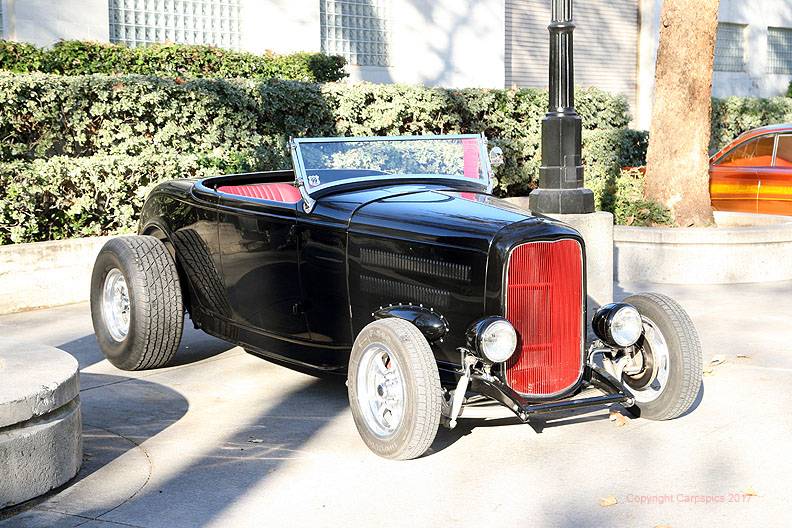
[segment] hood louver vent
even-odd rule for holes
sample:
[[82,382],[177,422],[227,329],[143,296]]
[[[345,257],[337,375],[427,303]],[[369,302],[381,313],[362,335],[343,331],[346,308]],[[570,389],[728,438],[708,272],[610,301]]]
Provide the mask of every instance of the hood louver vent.
[[392,299],[397,302],[410,302],[438,308],[445,308],[449,307],[450,292],[429,287],[416,285],[375,277],[365,275],[361,277],[361,286],[364,292],[369,293],[375,293],[386,298]]
[[467,265],[400,254],[380,250],[363,248],[361,252],[361,263],[365,265],[415,273],[464,282],[471,282],[471,268]]

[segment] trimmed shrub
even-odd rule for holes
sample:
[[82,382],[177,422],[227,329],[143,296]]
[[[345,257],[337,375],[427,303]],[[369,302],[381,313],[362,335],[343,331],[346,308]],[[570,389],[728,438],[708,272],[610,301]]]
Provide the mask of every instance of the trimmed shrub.
[[584,133],[582,154],[583,158],[585,186],[594,191],[596,209],[614,212],[616,194],[616,184],[622,167],[637,167],[645,164],[648,141],[648,133],[644,131],[625,129],[594,131]]
[[24,73],[40,71],[43,65],[43,59],[45,51],[29,43],[0,40],[0,70],[5,70],[18,73]]
[[[200,79],[185,82],[145,76],[61,76],[42,74],[17,75],[0,72],[0,133],[4,139],[0,147],[0,159],[29,159],[54,156],[90,156],[98,153],[133,154],[148,149],[165,152],[204,153],[219,148],[239,150],[259,146],[263,136],[329,136],[478,132],[503,142],[522,158],[535,156],[538,151],[539,124],[545,112],[546,91],[540,90],[452,90],[399,85],[349,84],[315,84],[290,81],[267,81]],[[620,128],[629,120],[626,100],[591,89],[577,91],[585,128],[594,130]],[[524,179],[521,175],[510,175],[507,168],[501,171],[505,188]]]
[[614,214],[616,224],[632,226],[659,226],[664,225],[669,226],[673,225],[673,216],[669,210],[660,204],[646,200],[644,196],[644,171],[642,167],[623,168],[616,179],[612,213]]
[[[453,90],[398,85],[301,83],[296,81],[199,79],[188,81],[141,76],[62,76],[38,73],[21,75],[0,73],[0,161],[5,162],[0,177],[0,243],[34,241],[132,230],[143,195],[158,180],[253,170],[269,170],[290,167],[287,145],[288,136],[398,135],[483,132],[504,150],[507,162],[497,169],[497,194],[524,195],[536,186],[540,159],[539,129],[545,110],[545,90]],[[621,167],[630,156],[607,157],[602,151],[609,145],[596,146],[597,138],[609,138],[629,121],[625,99],[589,89],[576,93],[586,131],[587,179],[592,183],[609,180],[613,167]],[[115,191],[121,198],[108,198]]]
[[204,177],[224,172],[246,171],[253,162],[254,154],[241,152],[219,152],[213,157],[156,153],[146,153],[134,156],[105,154],[79,158],[61,156],[30,161],[16,161],[0,163],[0,188],[4,189],[0,203],[0,244],[16,243],[108,234],[120,234],[134,231],[139,213],[148,192],[158,183],[170,179],[192,177]]
[[161,44],[132,48],[123,45],[81,41],[61,41],[46,50],[32,45],[0,40],[0,68],[16,72],[38,72],[72,75],[105,74],[133,74],[165,77],[260,78],[277,78],[316,82],[335,82],[348,76],[344,69],[346,62],[343,57],[303,52],[285,55],[277,55],[269,52],[262,55],[225,49],[206,45]]
[[710,152],[714,153],[725,146],[739,135],[751,129],[767,125],[779,123],[792,122],[792,99],[785,97],[762,98],[740,97],[729,97],[722,99],[713,99],[712,110]]
[[89,156],[100,153],[134,155],[144,151],[207,154],[217,148],[230,149],[256,148],[263,140],[257,132],[257,107],[249,92],[234,83],[223,80],[199,79],[183,83],[158,78],[142,77],[81,76],[67,77],[43,74],[17,75],[0,73],[0,136],[4,138],[0,146],[0,160],[44,158],[55,156]]
[[618,130],[599,130],[585,133],[583,139],[584,177],[586,186],[594,191],[596,209],[613,213],[617,224],[641,226],[652,225],[669,225],[673,222],[670,212],[662,205],[644,199],[644,175],[643,166],[646,160],[646,152],[648,145],[648,132],[626,129]]

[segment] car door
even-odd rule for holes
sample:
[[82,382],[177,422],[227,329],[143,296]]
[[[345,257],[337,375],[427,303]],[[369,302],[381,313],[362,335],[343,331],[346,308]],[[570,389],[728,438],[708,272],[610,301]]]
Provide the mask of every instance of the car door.
[[775,155],[772,165],[759,171],[758,213],[771,214],[792,215],[792,134],[778,134],[776,141]]
[[260,334],[302,340],[310,339],[302,307],[302,297],[299,274],[299,261],[296,225],[296,204],[257,199],[243,198],[220,193],[218,233],[225,289],[231,309],[233,322],[246,332],[241,335]]
[[757,213],[757,198],[759,186],[758,173],[758,168],[771,165],[774,146],[774,135],[766,135],[746,140],[739,144],[714,163],[710,169],[710,192],[713,206],[716,210]]

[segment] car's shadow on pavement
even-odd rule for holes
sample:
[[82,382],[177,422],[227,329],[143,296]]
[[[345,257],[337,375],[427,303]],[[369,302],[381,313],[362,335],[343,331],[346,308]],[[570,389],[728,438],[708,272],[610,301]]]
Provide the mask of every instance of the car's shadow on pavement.
[[[167,367],[172,367],[186,365],[210,358],[225,352],[235,346],[227,342],[213,337],[200,330],[194,329],[190,320],[186,317],[183,333],[178,351]],[[95,334],[89,334],[56,346],[60,349],[66,351],[78,360],[80,371],[105,359],[99,348]]]

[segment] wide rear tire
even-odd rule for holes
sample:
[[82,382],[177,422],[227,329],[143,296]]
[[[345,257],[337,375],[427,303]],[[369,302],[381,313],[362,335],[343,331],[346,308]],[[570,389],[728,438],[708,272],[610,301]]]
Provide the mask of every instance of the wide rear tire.
[[350,405],[355,423],[364,442],[374,453],[385,458],[404,460],[420,457],[429,449],[437,433],[441,416],[442,396],[438,368],[430,346],[420,331],[409,322],[395,318],[388,318],[369,323],[356,338],[350,357],[348,387]]
[[93,270],[91,286],[91,309],[93,324],[99,346],[106,358],[115,366],[124,370],[142,370],[165,366],[174,357],[180,342],[183,328],[184,308],[178,274],[175,263],[164,244],[156,238],[149,236],[121,236],[108,241],[98,255]]

